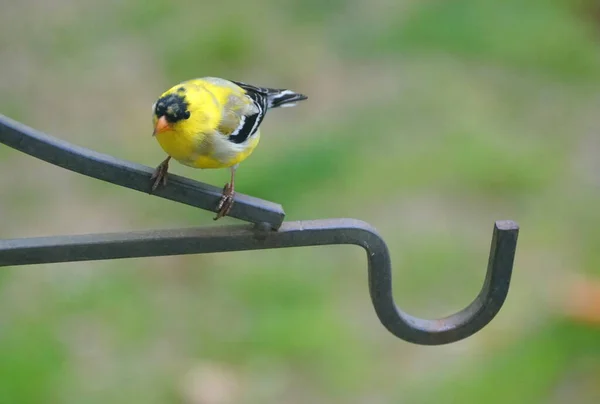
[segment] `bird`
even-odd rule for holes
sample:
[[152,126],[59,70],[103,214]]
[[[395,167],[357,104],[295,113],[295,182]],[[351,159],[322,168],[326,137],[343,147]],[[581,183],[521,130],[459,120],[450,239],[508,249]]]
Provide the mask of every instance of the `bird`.
[[161,185],[166,187],[170,159],[173,159],[186,166],[203,169],[230,168],[230,181],[223,186],[222,196],[216,208],[217,214],[215,220],[227,215],[233,206],[235,191],[235,174],[240,163],[250,156],[260,141],[260,126],[268,110],[280,107],[290,107],[301,101],[308,99],[306,95],[286,89],[267,88],[216,77],[202,77],[181,82],[161,94],[152,107],[154,129],[152,134],[167,155],[166,159],[157,166],[151,178],[151,194]]

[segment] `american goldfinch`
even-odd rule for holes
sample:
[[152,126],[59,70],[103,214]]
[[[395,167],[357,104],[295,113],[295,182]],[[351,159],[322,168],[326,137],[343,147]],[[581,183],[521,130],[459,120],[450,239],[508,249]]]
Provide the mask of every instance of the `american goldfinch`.
[[211,168],[230,168],[231,176],[230,182],[224,185],[222,197],[217,207],[218,212],[215,220],[228,214],[233,204],[235,172],[239,164],[248,157],[259,143],[260,135],[259,127],[267,111],[272,108],[293,106],[296,102],[308,99],[305,95],[284,89],[262,88],[239,82],[212,77],[204,77],[183,82],[174,86],[162,94],[152,107],[154,129],[153,134],[168,156],[156,169],[152,177],[152,192],[161,184],[166,185],[168,167],[171,157],[187,166],[204,169]]

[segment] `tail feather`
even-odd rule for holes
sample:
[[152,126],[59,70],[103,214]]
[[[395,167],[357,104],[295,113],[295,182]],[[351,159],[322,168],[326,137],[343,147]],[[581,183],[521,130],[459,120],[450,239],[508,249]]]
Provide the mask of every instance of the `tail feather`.
[[266,104],[267,108],[288,107],[294,106],[299,101],[306,100],[308,97],[302,94],[285,89],[277,89],[254,86],[249,84],[238,81],[231,81],[235,84],[239,86],[248,92],[253,93],[264,100],[266,99]]
[[308,97],[302,94],[293,92],[294,91],[283,89],[279,90],[271,89],[267,89],[267,99],[269,108],[286,107],[290,107],[295,105],[298,101],[306,100]]

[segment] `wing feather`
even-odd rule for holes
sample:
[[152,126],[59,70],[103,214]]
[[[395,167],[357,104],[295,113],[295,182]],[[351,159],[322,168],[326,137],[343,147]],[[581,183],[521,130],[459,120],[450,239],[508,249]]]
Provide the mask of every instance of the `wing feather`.
[[240,87],[243,91],[243,95],[232,94],[224,107],[222,120],[218,130],[221,133],[227,136],[229,141],[238,144],[244,142],[256,133],[266,111],[266,96],[260,93],[255,92],[249,88]]

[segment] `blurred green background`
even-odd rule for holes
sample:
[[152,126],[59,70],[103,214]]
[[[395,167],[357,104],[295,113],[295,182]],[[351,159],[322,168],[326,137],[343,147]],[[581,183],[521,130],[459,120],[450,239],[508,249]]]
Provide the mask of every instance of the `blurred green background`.
[[[380,325],[369,301],[364,253],[355,247],[327,247],[8,268],[0,269],[0,403],[178,403],[201,404],[256,403],[556,403],[600,403],[600,328],[597,322],[578,322],[568,304],[579,293],[573,285],[592,282],[600,273],[600,6],[593,0],[352,0],[234,1],[106,0],[0,0],[0,112],[67,141],[154,167],[165,157],[151,134],[150,107],[160,93],[181,80],[202,76],[219,76],[266,86],[290,88],[310,96],[296,108],[273,111],[263,123],[261,147],[237,170],[237,191],[283,204],[289,220],[352,216],[375,225],[390,246],[394,271],[394,291],[398,304],[415,316],[440,317],[462,308],[474,298],[483,281],[494,219],[514,219],[522,226],[512,287],[504,308],[488,327],[467,340],[441,347],[420,347],[396,339]],[[0,146],[0,236],[11,237],[212,225],[212,214],[67,172]],[[228,171],[196,171],[173,163],[172,172],[221,186],[228,179]],[[227,217],[220,225],[237,222]]]

